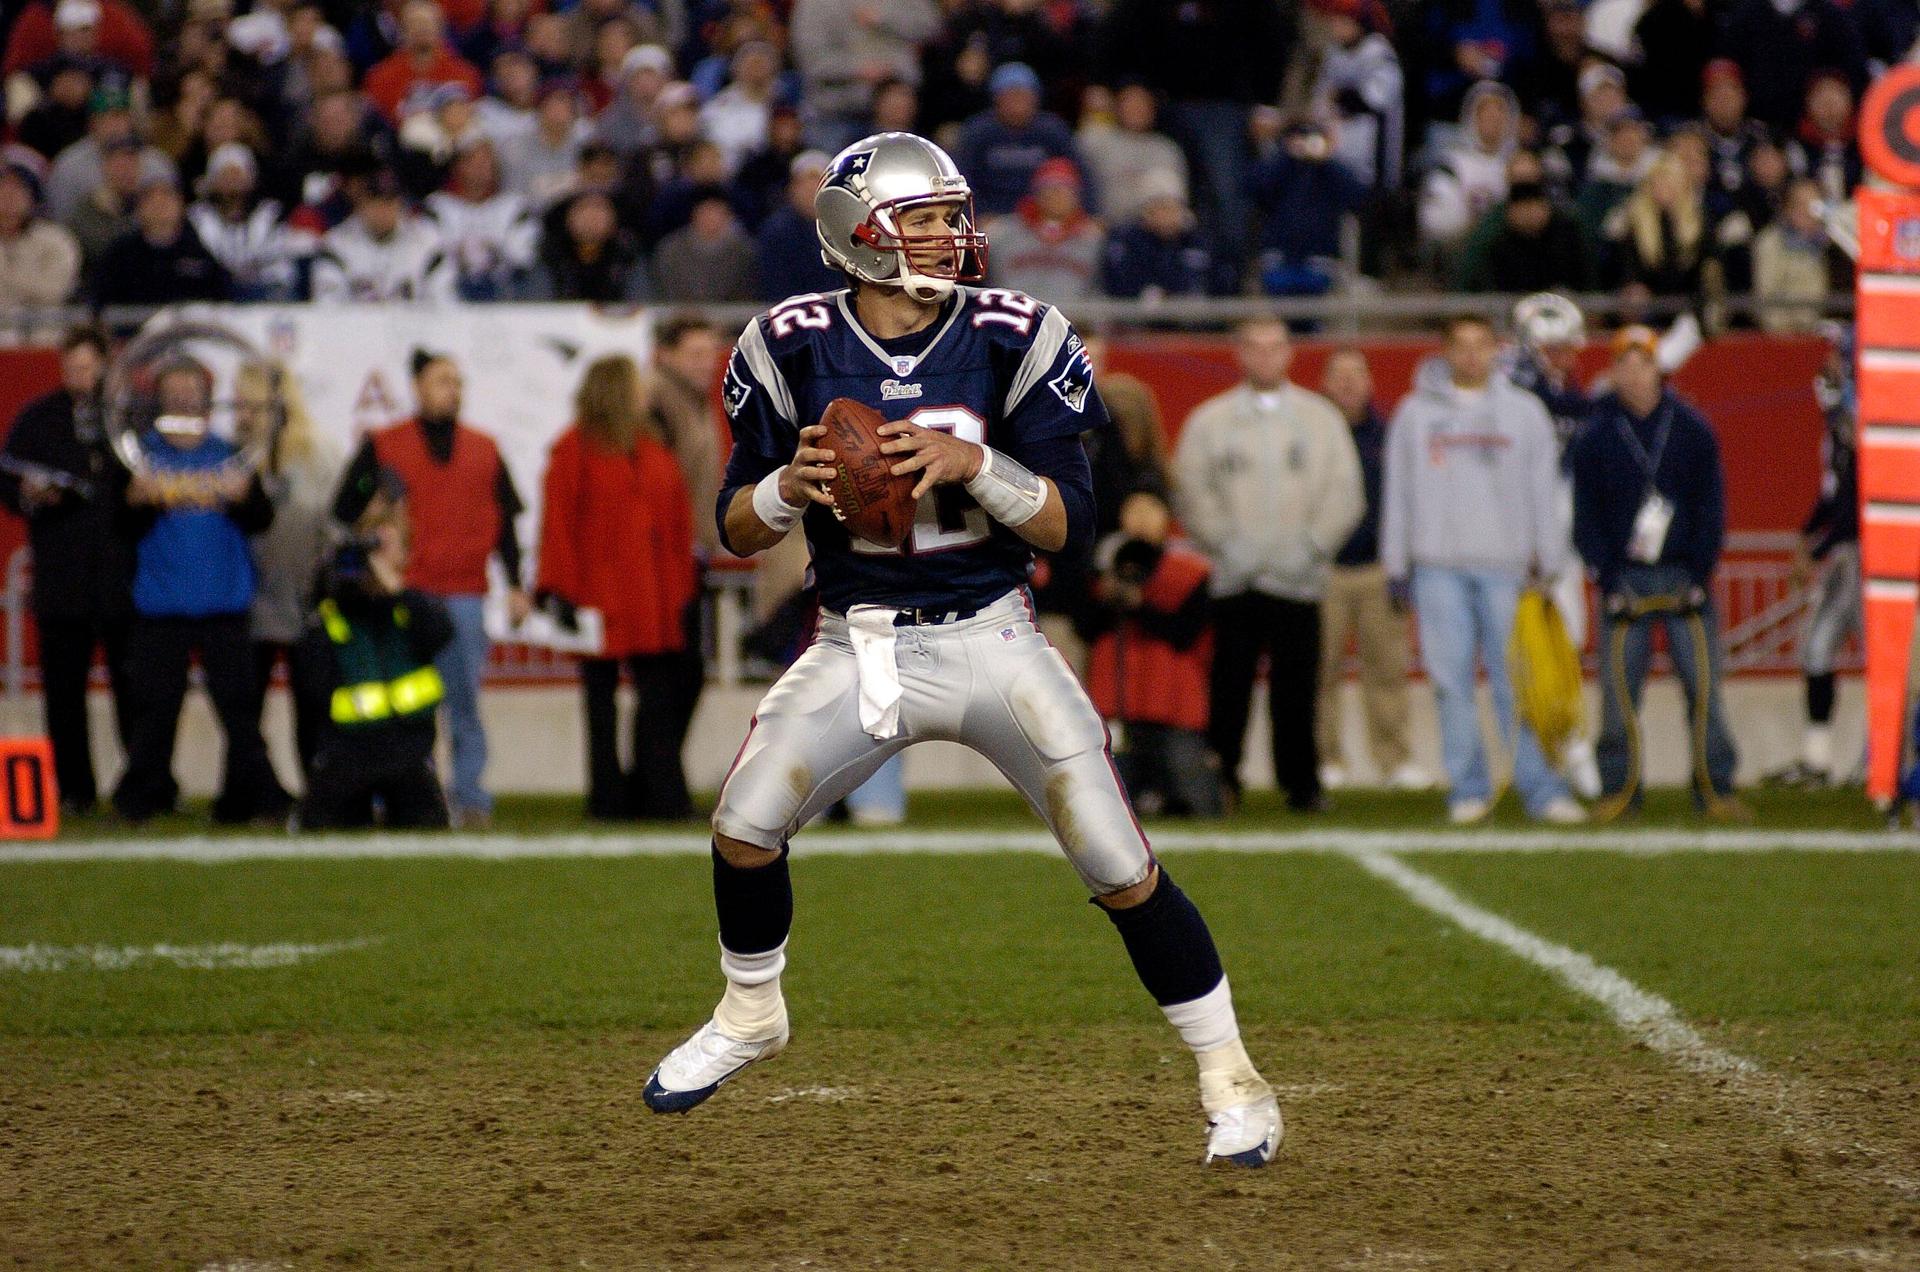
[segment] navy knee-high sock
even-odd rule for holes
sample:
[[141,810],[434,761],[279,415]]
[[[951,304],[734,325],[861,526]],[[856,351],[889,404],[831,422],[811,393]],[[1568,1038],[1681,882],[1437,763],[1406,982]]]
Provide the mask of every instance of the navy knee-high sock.
[[777,949],[787,938],[793,915],[793,898],[788,865],[788,849],[783,845],[777,859],[764,866],[743,869],[728,862],[716,847],[712,850],[714,895],[723,949],[742,955],[761,954]]
[[1223,969],[1211,934],[1197,908],[1161,865],[1156,889],[1145,902],[1125,910],[1102,907],[1120,934],[1142,984],[1160,1006],[1190,1002],[1212,991],[1222,981]]

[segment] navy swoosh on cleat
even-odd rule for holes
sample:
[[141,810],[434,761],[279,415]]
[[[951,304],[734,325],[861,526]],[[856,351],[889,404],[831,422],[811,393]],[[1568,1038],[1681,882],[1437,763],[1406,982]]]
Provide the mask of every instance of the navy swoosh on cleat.
[[1212,1160],[1226,1162],[1245,1167],[1262,1167],[1270,1161],[1272,1150],[1266,1143],[1254,1148],[1238,1153],[1219,1156]]
[[659,1084],[657,1071],[648,1080],[642,1092],[643,1100],[649,1109],[657,1113],[686,1113],[711,1097],[718,1089],[720,1082],[689,1091],[671,1091]]

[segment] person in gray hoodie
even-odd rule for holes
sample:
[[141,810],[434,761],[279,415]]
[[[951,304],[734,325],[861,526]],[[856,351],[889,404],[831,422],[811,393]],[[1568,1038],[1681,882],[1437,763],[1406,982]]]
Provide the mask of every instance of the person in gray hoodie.
[[1315,718],[1320,652],[1320,607],[1332,561],[1366,510],[1359,459],[1346,420],[1328,399],[1288,381],[1292,350],[1285,324],[1274,316],[1242,322],[1235,343],[1245,381],[1197,407],[1182,429],[1175,462],[1175,501],[1182,523],[1211,562],[1215,646],[1208,737],[1221,762],[1224,785],[1236,797],[1255,672],[1262,654],[1266,654],[1274,770],[1289,807],[1307,813],[1325,807],[1317,767]]
[[1490,811],[1496,797],[1481,731],[1476,694],[1476,662],[1484,666],[1503,743],[1513,757],[1513,780],[1531,817],[1559,823],[1583,821],[1585,814],[1547,762],[1536,738],[1518,720],[1506,656],[1518,598],[1529,577],[1551,578],[1558,573],[1569,542],[1559,503],[1559,448],[1551,420],[1539,400],[1494,371],[1498,345],[1492,326],[1483,316],[1461,316],[1448,324],[1444,360],[1423,363],[1391,423],[1385,467],[1380,556],[1395,594],[1412,600],[1418,621],[1423,661],[1436,691],[1452,821],[1477,822]]

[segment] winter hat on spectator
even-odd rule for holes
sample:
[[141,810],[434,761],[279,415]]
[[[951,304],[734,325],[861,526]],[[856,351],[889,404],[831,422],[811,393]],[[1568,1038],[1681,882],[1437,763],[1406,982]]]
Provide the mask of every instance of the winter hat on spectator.
[[72,30],[99,25],[102,15],[102,7],[98,0],[59,0],[52,15],[57,30]]
[[223,169],[236,168],[244,172],[251,178],[257,177],[259,167],[252,151],[244,145],[236,142],[229,142],[216,147],[207,160],[206,176],[209,180]]
[[1738,63],[1730,58],[1721,57],[1708,61],[1702,71],[1702,87],[1707,90],[1722,80],[1729,80],[1744,88],[1744,76]]
[[655,100],[656,110],[664,111],[681,108],[693,108],[699,105],[699,91],[691,84],[685,81],[674,81],[663,87]]
[[1010,62],[997,67],[988,79],[989,96],[997,97],[1004,92],[1021,89],[1038,94],[1041,90],[1041,82],[1037,74],[1030,66],[1019,62]]
[[620,67],[620,75],[623,79],[640,70],[650,70],[670,78],[676,70],[673,58],[666,48],[657,44],[643,44],[630,49],[623,58]]
[[1617,331],[1610,342],[1611,355],[1616,359],[1636,349],[1657,360],[1660,341],[1659,334],[1650,327],[1643,324],[1633,324]]
[[1045,161],[1036,168],[1031,179],[1030,188],[1035,191],[1047,186],[1065,186],[1077,191],[1083,188],[1081,174],[1072,160],[1062,157],[1055,157]]
[[1578,92],[1580,97],[1584,98],[1603,85],[1609,84],[1625,90],[1625,76],[1619,67],[1607,62],[1594,62],[1582,69],[1578,78]]
[[263,66],[275,65],[285,59],[291,47],[291,39],[285,22],[280,14],[270,9],[260,8],[234,20],[227,28],[227,39],[231,47]]
[[313,31],[310,41],[311,51],[339,54],[344,54],[346,49],[344,38],[338,29],[331,25],[322,25]]

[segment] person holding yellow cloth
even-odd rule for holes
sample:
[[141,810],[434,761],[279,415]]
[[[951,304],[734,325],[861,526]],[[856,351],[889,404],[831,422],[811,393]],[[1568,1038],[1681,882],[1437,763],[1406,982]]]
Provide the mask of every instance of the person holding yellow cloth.
[[433,659],[453,638],[452,621],[442,600],[402,584],[411,539],[403,487],[398,480],[384,473],[354,523],[353,535],[339,547],[321,576],[317,606],[294,655],[304,674],[294,680],[309,697],[301,706],[310,718],[324,721],[307,791],[297,816],[302,829],[391,828],[445,828],[450,817],[432,759],[436,735],[435,712],[446,691]]

